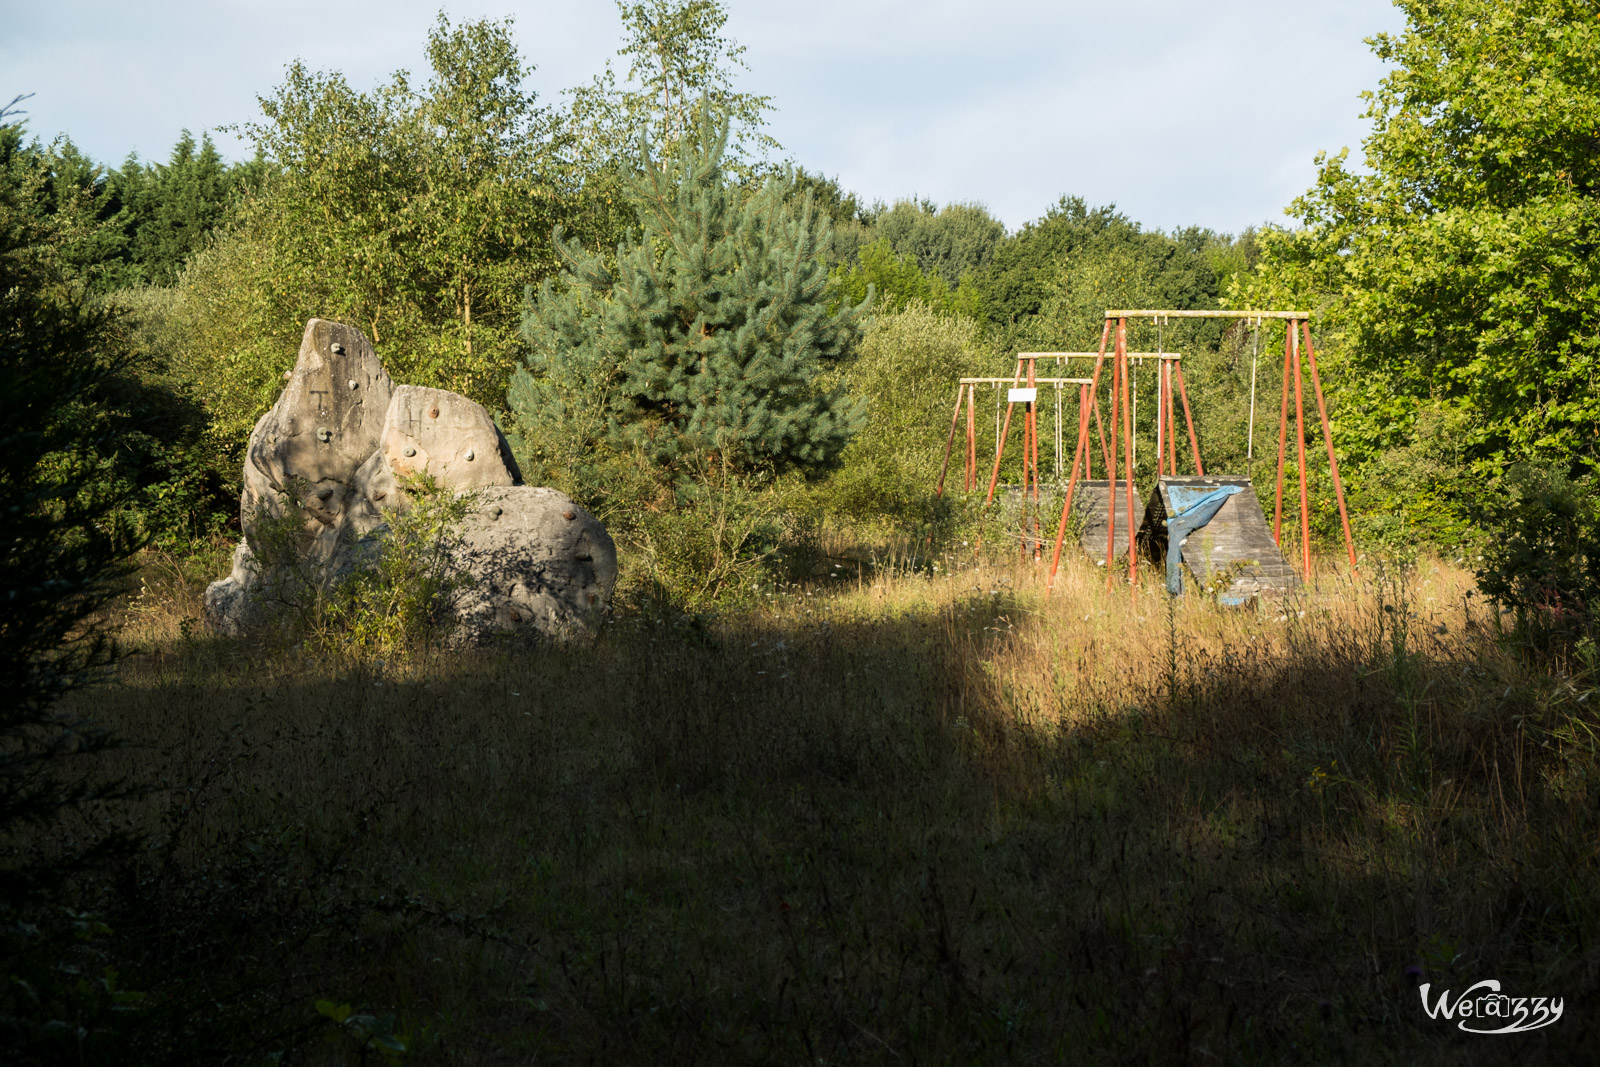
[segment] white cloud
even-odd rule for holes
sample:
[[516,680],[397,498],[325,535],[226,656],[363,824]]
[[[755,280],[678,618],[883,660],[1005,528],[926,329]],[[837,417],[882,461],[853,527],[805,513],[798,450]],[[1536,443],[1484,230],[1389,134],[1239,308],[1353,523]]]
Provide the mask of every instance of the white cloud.
[[[1383,70],[1361,39],[1403,25],[1400,13],[1384,0],[1324,0],[1290,5],[1264,0],[1088,2],[823,0],[806,5],[731,0],[729,32],[749,49],[741,87],[774,96],[773,132],[799,163],[832,175],[870,199],[910,195],[985,202],[1012,227],[1039,215],[1063,192],[1117,205],[1149,226],[1205,225],[1230,231],[1273,218],[1312,181],[1314,152],[1358,145],[1365,132],[1358,92],[1374,87]],[[4,0],[6,34],[0,40],[0,95],[31,91],[29,128],[46,137],[64,131],[94,157],[117,163],[129,151],[161,159],[184,127],[197,131],[254,118],[257,95],[269,92],[292,59],[343,72],[359,87],[380,83],[396,68],[424,69],[423,44],[440,0],[323,0],[121,3],[75,0],[25,6]],[[523,53],[538,66],[534,83],[546,100],[596,74],[619,44],[620,24],[608,0],[481,0],[449,9],[452,19],[513,14]],[[242,154],[236,142],[218,137],[226,152]]]

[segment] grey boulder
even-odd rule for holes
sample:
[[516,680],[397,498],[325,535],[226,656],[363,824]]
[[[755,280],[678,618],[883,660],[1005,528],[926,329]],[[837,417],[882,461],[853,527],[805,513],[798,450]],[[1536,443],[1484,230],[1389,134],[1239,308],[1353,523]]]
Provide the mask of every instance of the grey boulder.
[[447,547],[450,564],[467,580],[446,609],[455,621],[455,643],[482,644],[498,638],[573,637],[593,631],[605,615],[617,575],[616,547],[598,520],[555,489],[524,486],[507,443],[484,407],[459,394],[431,388],[393,384],[364,335],[349,326],[313,318],[306,327],[299,355],[279,398],[252,430],[245,465],[240,518],[245,537],[234,553],[231,574],[207,587],[206,615],[217,632],[239,636],[264,624],[283,603],[332,588],[351,572],[370,565],[391,516],[410,507],[412,491],[428,480],[436,489],[473,496],[474,506]]
[[452,550],[453,562],[473,577],[473,584],[460,592],[452,610],[457,623],[456,640],[465,643],[485,643],[503,635],[514,638],[534,633],[567,637],[593,632],[603,620],[617,576],[617,557],[613,541],[600,522],[558,490],[540,487],[490,487],[475,493],[475,508],[461,525],[459,544]]

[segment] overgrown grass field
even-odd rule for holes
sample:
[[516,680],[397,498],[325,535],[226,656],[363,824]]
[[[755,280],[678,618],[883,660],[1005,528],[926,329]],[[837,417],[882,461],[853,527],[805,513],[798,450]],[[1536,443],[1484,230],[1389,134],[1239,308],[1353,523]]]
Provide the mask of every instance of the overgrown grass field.
[[[102,834],[115,820],[147,836],[135,859],[103,886],[105,930],[84,947],[117,945],[119,987],[144,994],[128,1057],[335,1062],[868,1063],[1576,1063],[1594,1043],[1599,917],[1595,663],[1526,666],[1508,651],[1466,572],[1439,561],[1335,573],[1283,604],[1241,611],[1166,597],[1155,574],[1135,592],[1087,561],[1069,560],[1048,598],[1038,566],[946,559],[934,570],[843,571],[710,617],[654,617],[621,609],[592,646],[359,663],[301,649],[215,641],[193,624],[200,586],[153,565],[128,617],[133,655],[111,683],[71,699],[130,742],[104,768],[153,787],[131,806],[80,813],[75,836]],[[1475,1037],[1423,1012],[1417,984],[1460,990],[1490,977],[1512,994],[1564,997],[1564,1018],[1530,1035]]]

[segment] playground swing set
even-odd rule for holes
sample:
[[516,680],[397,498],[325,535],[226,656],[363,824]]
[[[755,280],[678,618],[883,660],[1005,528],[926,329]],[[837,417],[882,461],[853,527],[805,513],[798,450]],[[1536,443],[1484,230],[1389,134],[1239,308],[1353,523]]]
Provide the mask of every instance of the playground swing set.
[[[1139,536],[1154,556],[1169,549],[1168,588],[1175,593],[1182,587],[1175,562],[1180,558],[1202,576],[1221,572],[1233,578],[1231,589],[1283,588],[1312,576],[1304,400],[1305,369],[1309,373],[1350,566],[1357,564],[1307,311],[1107,310],[1098,352],[1019,353],[1013,378],[960,378],[935,496],[942,496],[964,407],[966,415],[963,488],[968,493],[978,490],[977,388],[993,386],[996,397],[995,455],[984,504],[992,506],[1015,407],[1023,403],[1023,553],[1041,557],[1038,386],[1055,386],[1056,479],[1059,485],[1064,469],[1063,394],[1066,386],[1078,386],[1077,441],[1053,548],[1047,591],[1054,584],[1070,513],[1077,498],[1090,530],[1105,522],[1107,582],[1116,571],[1118,511],[1122,512],[1128,582],[1137,582]],[[1245,476],[1206,475],[1183,376],[1181,354],[1160,351],[1160,329],[1175,318],[1235,319],[1251,323],[1254,333]],[[1283,320],[1286,326],[1273,525],[1269,536],[1253,484],[1256,383],[1262,321]],[[1135,483],[1138,413],[1136,368],[1151,359],[1156,363],[1156,484],[1148,508],[1141,506]],[[1292,387],[1300,509],[1299,575],[1286,562],[1282,544],[1284,473],[1288,455],[1289,397]],[[1157,353],[1127,351],[1128,320],[1148,320],[1157,327]],[[1073,359],[1094,359],[1091,377],[1037,377],[1037,362],[1052,359],[1065,368]],[[1194,475],[1179,475],[1177,412],[1180,401]],[[1102,418],[1099,390],[1110,355],[1109,412]],[[1093,481],[1094,443],[1099,445],[1106,485]],[[1187,536],[1208,525],[1214,528],[1191,549]],[[1003,419],[999,407],[999,389],[1009,385]],[[1135,511],[1142,513],[1143,531],[1135,521]],[[1180,539],[1169,545],[1168,529]]]

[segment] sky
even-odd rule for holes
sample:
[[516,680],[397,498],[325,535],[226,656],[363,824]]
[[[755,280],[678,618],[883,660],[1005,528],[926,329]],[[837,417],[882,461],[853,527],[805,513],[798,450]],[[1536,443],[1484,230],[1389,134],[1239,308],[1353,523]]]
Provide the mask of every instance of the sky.
[[[1355,160],[1369,127],[1360,93],[1375,88],[1385,71],[1363,39],[1404,28],[1403,15],[1386,0],[987,0],[811,0],[807,3],[727,0],[727,34],[747,49],[737,88],[773,97],[770,129],[788,158],[870,200],[909,197],[981,203],[1013,229],[1041,215],[1063,194],[1111,204],[1149,228],[1202,225],[1225,233],[1284,219],[1283,209],[1315,179],[1314,155],[1348,146]],[[613,0],[143,0],[0,0],[0,103],[24,92],[29,131],[45,140],[63,132],[93,158],[116,164],[135,151],[143,159],[164,160],[183,129],[199,132],[251,119],[292,60],[343,73],[358,88],[377,86],[398,69],[424,72],[426,34],[442,6],[452,19],[513,16],[518,46],[537,68],[530,83],[547,105],[597,74],[621,44],[621,24]],[[242,159],[250,149],[226,133],[212,134],[225,155]]]

